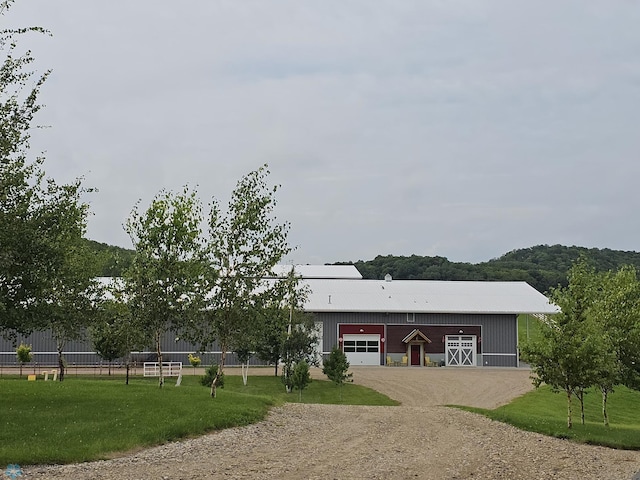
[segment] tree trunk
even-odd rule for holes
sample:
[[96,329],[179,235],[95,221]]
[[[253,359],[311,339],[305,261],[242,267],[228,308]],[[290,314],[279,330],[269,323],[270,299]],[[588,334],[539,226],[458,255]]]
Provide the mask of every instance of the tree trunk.
[[19,372],[19,376],[22,377],[23,369],[23,365],[21,362],[19,366],[20,367]]
[[579,389],[577,395],[578,398],[580,402],[581,412],[581,424],[584,425],[585,423],[584,402],[584,391],[583,389]]
[[129,377],[130,365],[128,361],[126,364],[126,379],[125,384],[128,385],[129,383]]
[[570,430],[572,427],[572,392],[569,390],[566,391],[567,395],[567,426]]
[[108,376],[111,376],[111,368],[112,364],[111,361],[109,361],[108,366]]
[[64,378],[65,369],[64,364],[64,360],[63,355],[61,349],[60,351],[59,349],[58,354],[59,378],[58,376],[58,378],[60,382],[62,382]]
[[241,363],[241,370],[244,387],[245,386],[247,385],[248,375],[248,367],[249,369],[248,360],[247,363]]
[[275,367],[274,376],[277,377],[278,377],[278,366],[279,358],[275,363]]
[[159,367],[159,386],[161,389],[164,385],[164,374],[163,372],[161,344],[161,337],[160,332],[156,332],[156,345],[157,359]]
[[211,386],[211,390],[210,394],[212,398],[216,398],[217,393],[216,390],[217,383],[219,378],[222,374],[224,365],[226,358],[226,345],[221,345],[221,360],[218,366],[218,370],[212,382]]
[[601,389],[602,393],[602,410],[604,426],[609,428],[609,422],[607,410],[608,390],[609,389],[603,388]]
[[212,382],[210,394],[212,398],[216,398],[217,394],[217,384],[219,377],[220,373],[220,369],[218,367],[218,370]]

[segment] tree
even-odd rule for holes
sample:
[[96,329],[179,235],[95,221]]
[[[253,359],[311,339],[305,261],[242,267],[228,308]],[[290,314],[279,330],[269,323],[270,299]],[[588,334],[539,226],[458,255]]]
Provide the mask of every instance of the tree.
[[[264,278],[270,275],[273,268],[291,249],[287,243],[288,223],[278,224],[273,214],[276,204],[275,195],[278,187],[267,187],[266,178],[269,173],[266,165],[243,177],[237,184],[231,196],[227,213],[223,215],[216,200],[212,202],[209,223],[209,283],[215,285],[202,324],[193,329],[192,338],[200,343],[203,349],[217,341],[222,353],[218,369],[219,374],[223,374],[226,358],[226,353],[248,345],[257,328],[260,307],[273,292],[273,287]],[[215,397],[218,374],[211,383],[211,396]]]
[[93,345],[96,352],[101,358],[109,362],[109,376],[111,372],[111,362],[123,358],[126,370],[125,381],[128,385],[131,362],[131,352],[142,348],[149,343],[142,330],[133,320],[127,304],[122,297],[121,287],[117,282],[113,281],[107,288],[112,298],[103,302],[101,306],[98,320],[89,330]]
[[[70,243],[83,234],[88,207],[80,201],[80,196],[89,190],[83,189],[80,178],[67,185],[58,185],[51,179],[46,179],[43,169],[43,157],[29,158],[29,142],[35,116],[41,107],[36,99],[50,72],[38,75],[29,68],[34,59],[30,51],[19,52],[17,38],[28,33],[47,33],[41,27],[0,30],[0,50],[4,55],[0,71],[0,333],[9,337],[17,332],[26,334],[44,327],[42,319],[46,317],[52,294],[67,266]],[[4,15],[12,5],[12,0],[2,0],[0,4],[0,15]]]
[[[284,278],[274,281],[272,293],[265,301],[260,309],[261,317],[257,333],[256,352],[259,358],[274,365],[274,374],[277,378],[280,360],[284,358],[293,346],[291,342],[287,342],[288,337],[294,332],[309,333],[309,338],[299,338],[300,348],[299,356],[304,359],[307,355],[312,362],[313,345],[317,342],[317,336],[315,330],[310,322],[310,317],[304,314],[303,309],[309,293],[309,289],[300,283],[293,266]],[[311,348],[304,347],[311,344]]]
[[615,386],[621,384],[637,389],[640,384],[638,380],[640,359],[640,282],[638,281],[635,267],[629,266],[623,266],[616,272],[610,271],[600,276],[598,293],[593,303],[591,314],[593,321],[597,323],[601,334],[600,341],[605,343],[597,360],[598,364],[598,370],[596,382],[602,393],[602,409],[604,425],[608,426],[607,402],[609,393],[613,392]]
[[298,390],[299,394],[299,401],[301,401],[302,391],[305,388],[312,382],[309,369],[309,364],[304,360],[300,360],[302,361],[297,362],[293,370],[292,375],[292,387]]
[[316,351],[316,347],[318,343],[318,335],[313,316],[309,314],[303,313],[298,315],[298,319],[292,320],[291,328],[283,345],[282,359],[283,365],[282,380],[287,391],[290,392],[293,387],[293,376],[297,363],[304,361],[313,365],[317,365]]
[[323,366],[323,373],[333,382],[340,387],[340,400],[342,400],[342,388],[345,382],[349,381],[352,377],[352,373],[347,373],[350,365],[345,354],[338,346],[334,346],[327,360],[324,361]]
[[580,260],[574,264],[568,275],[569,283],[567,287],[561,287],[551,290],[551,300],[562,310],[548,322],[541,324],[541,334],[539,338],[524,345],[522,349],[523,359],[532,365],[534,376],[533,381],[537,388],[543,383],[548,384],[555,391],[564,391],[567,398],[567,427],[572,428],[572,397],[576,396],[580,401],[583,413],[583,396],[585,389],[594,384],[599,369],[594,359],[601,356],[604,344],[600,341],[600,332],[593,322],[588,321],[589,311],[596,295],[596,277],[593,268],[588,266],[586,260]]
[[204,275],[201,230],[201,206],[194,193],[185,188],[181,194],[162,191],[155,197],[146,211],[140,214],[136,204],[124,228],[130,236],[135,249],[135,256],[131,266],[126,272],[124,277],[126,298],[134,321],[151,338],[156,351],[159,365],[159,387],[164,385],[161,342],[164,335],[171,328],[180,331],[201,321],[203,301],[207,285]]
[[23,365],[32,361],[32,346],[21,343],[16,350],[16,354],[20,369],[20,378],[22,375]]
[[63,381],[66,365],[63,354],[66,345],[68,341],[79,339],[83,337],[87,329],[97,318],[100,303],[103,296],[102,290],[96,279],[96,266],[85,245],[80,242],[81,236],[67,239],[65,243],[67,247],[64,265],[60,268],[51,288],[44,292],[45,304],[39,310],[42,317],[46,321],[45,326],[51,330],[58,353],[59,381]]

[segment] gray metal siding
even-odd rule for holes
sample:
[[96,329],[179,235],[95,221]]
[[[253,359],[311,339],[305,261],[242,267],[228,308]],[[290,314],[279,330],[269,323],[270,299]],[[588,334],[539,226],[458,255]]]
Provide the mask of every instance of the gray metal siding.
[[[32,346],[33,360],[30,365],[57,365],[57,347],[50,331],[36,332],[27,336],[18,336],[15,342],[0,337],[0,365],[7,366],[17,366],[16,348],[21,342]],[[94,347],[86,335],[84,339],[67,342],[64,349],[64,356],[68,366],[73,367],[77,365],[94,365],[107,364],[94,351]],[[163,361],[179,361],[189,366],[187,355],[191,353],[197,353],[196,346],[178,337],[174,332],[170,331],[165,334],[161,343],[163,355]],[[215,343],[209,348],[207,353],[199,354],[203,365],[220,362],[221,355],[219,346]],[[147,347],[142,352],[133,354],[132,359],[139,364],[145,361],[155,361],[155,348]],[[235,354],[229,352],[226,357],[226,365],[241,365]],[[255,356],[250,358],[249,364],[257,366],[266,364]]]
[[[315,321],[323,321],[323,337],[322,348],[324,353],[329,352],[333,346],[338,344],[338,324],[374,324],[397,325],[401,324],[424,325],[480,325],[482,330],[482,364],[486,366],[517,366],[517,319],[516,315],[444,314],[364,313],[314,313]],[[56,346],[49,332],[39,332],[26,337],[18,337],[17,344],[21,341],[32,346],[35,353],[34,362],[50,365],[57,363],[57,358],[54,353],[46,355],[37,352],[56,352]],[[187,353],[196,352],[197,347],[177,337],[176,333],[170,332],[164,336],[162,344],[165,360],[187,362]],[[100,364],[101,360],[95,353],[83,354],[73,352],[94,352],[90,340],[68,342],[65,348],[65,356],[69,365],[76,364]],[[16,365],[15,346],[12,342],[0,338],[0,365]],[[219,346],[215,344],[208,351],[217,353],[201,354],[204,365],[213,361],[220,362]],[[227,365],[239,365],[235,355],[227,354]],[[135,359],[141,362],[152,358],[150,355],[139,354]],[[259,359],[253,358],[250,363],[254,365],[264,364]]]
[[[396,325],[401,324],[424,325],[476,325],[481,327],[482,333],[481,343],[482,343],[483,362],[484,366],[517,366],[517,315],[484,314],[411,314],[355,313],[315,313],[315,319],[323,322],[324,331],[323,352],[329,352],[333,346],[338,344],[338,324],[377,324]],[[407,317],[412,321],[408,322]]]

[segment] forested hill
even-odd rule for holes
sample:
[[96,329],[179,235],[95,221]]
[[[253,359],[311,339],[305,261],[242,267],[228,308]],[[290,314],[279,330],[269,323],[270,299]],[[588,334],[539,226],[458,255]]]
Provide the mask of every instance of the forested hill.
[[[590,259],[596,269],[601,271],[614,270],[623,265],[633,265],[640,270],[640,253],[602,249],[590,249],[582,247],[555,245],[540,245],[529,248],[514,250],[489,261],[475,264],[459,262],[451,262],[445,257],[407,256],[377,256],[374,260],[351,262],[338,262],[334,264],[354,264],[366,279],[383,279],[387,272],[397,279],[461,280],[525,281],[541,292],[547,292],[550,287],[566,284],[566,274],[571,265],[581,254]],[[87,244],[94,253],[100,266],[102,276],[119,276],[132,262],[135,251],[88,240]]]
[[602,249],[590,249],[576,246],[568,247],[560,245],[541,245],[528,248],[514,250],[498,258],[476,264],[457,262],[450,262],[446,257],[400,256],[377,256],[374,260],[351,262],[339,262],[335,264],[354,264],[366,279],[383,279],[387,273],[398,279],[457,280],[525,281],[541,292],[547,292],[551,286],[566,285],[566,274],[573,262],[582,255],[588,258],[597,270],[603,271],[616,269],[623,265],[633,265],[640,270],[640,253]]
[[134,250],[124,248],[110,245],[91,240],[85,240],[87,247],[95,256],[96,260],[99,264],[100,275],[107,277],[116,277],[121,276],[123,271],[131,265],[135,254]]

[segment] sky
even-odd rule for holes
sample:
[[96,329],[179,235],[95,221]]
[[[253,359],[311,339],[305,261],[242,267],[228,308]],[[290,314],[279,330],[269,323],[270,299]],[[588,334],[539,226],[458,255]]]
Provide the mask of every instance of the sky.
[[457,262],[481,263],[515,249],[545,244],[638,251],[640,243],[640,3],[629,0],[551,0],[540,2],[504,0],[192,0],[184,2],[161,0],[110,1],[20,0],[0,19],[3,27],[38,25],[49,29],[53,36],[31,35],[20,40],[34,52],[36,71],[53,70],[39,97],[45,105],[36,122],[49,127],[32,133],[32,151],[45,153],[45,173],[63,183],[83,176],[85,186],[99,189],[85,198],[91,207],[87,236],[93,240],[129,248],[133,245],[122,227],[137,201],[145,209],[160,190],[181,191],[185,185],[196,190],[205,206],[214,198],[225,206],[239,178],[268,163],[270,184],[278,184],[276,217],[290,223],[289,241],[296,249],[285,261],[312,264],[373,259],[377,255],[438,255]]

